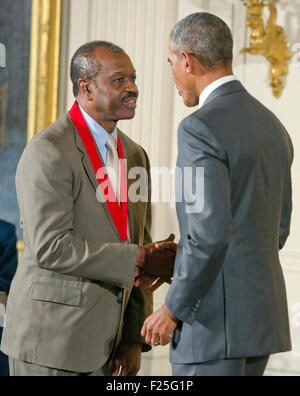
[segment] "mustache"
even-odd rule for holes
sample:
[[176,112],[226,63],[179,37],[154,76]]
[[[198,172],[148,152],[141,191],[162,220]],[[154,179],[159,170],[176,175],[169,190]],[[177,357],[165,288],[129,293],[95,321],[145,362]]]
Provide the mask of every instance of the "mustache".
[[129,92],[126,96],[122,98],[122,101],[125,101],[132,98],[138,98],[138,94],[134,92]]

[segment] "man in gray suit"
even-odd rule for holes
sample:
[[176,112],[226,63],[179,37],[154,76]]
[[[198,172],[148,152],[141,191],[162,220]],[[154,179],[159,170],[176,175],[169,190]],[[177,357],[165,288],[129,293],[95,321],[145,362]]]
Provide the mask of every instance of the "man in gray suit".
[[[137,264],[146,261],[155,267],[158,261],[167,264],[174,261],[174,254],[158,252],[151,242],[150,230],[151,224],[150,182],[148,194],[149,201],[127,202],[127,192],[134,180],[128,178],[120,159],[126,159],[128,174],[133,167],[144,167],[145,184],[150,178],[150,167],[148,157],[141,147],[116,128],[118,120],[134,118],[138,93],[135,70],[127,54],[118,46],[105,42],[92,42],[80,47],[72,59],[71,76],[76,101],[71,111],[33,138],[24,151],[17,170],[16,181],[25,248],[11,290],[7,306],[6,326],[3,337],[2,349],[10,358],[10,367],[12,376],[73,376],[95,374],[136,375],[139,369],[142,351],[151,349],[140,334],[143,321],[152,311],[152,297],[133,286]],[[108,185],[116,199],[107,198],[102,188],[102,178],[98,173],[103,170],[109,181]],[[109,167],[115,171],[115,180],[109,172]]]
[[[179,152],[177,165],[179,169],[192,168],[195,176],[197,169],[204,169],[204,186],[201,174],[193,179],[193,192],[197,191],[197,184],[203,187],[204,205],[195,214],[190,211],[190,202],[185,201],[192,193],[182,194],[185,200],[176,204],[181,234],[175,265],[174,278],[163,307],[147,319],[141,334],[156,344],[167,345],[172,333],[171,358],[174,375],[225,376],[262,376],[270,354],[289,351],[291,346],[285,284],[279,258],[279,251],[284,245],[289,234],[292,207],[291,192],[291,168],[293,157],[293,147],[287,132],[275,115],[249,94],[232,73],[232,54],[233,42],[230,30],[222,20],[208,13],[196,13],[179,22],[172,31],[170,40],[169,57],[176,86],[187,107],[199,105],[199,109],[182,121],[178,133]],[[149,267],[141,269],[150,274],[154,273]],[[147,283],[140,278],[139,285]],[[181,190],[179,180],[176,187]]]

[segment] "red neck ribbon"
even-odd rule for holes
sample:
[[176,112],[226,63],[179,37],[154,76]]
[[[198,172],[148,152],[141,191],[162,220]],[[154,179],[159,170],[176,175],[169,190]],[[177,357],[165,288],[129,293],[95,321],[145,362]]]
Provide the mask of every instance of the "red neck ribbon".
[[[108,186],[109,184],[112,192],[113,190],[109,181],[108,175],[97,151],[96,145],[91,133],[88,128],[77,102],[75,102],[69,113],[71,119],[75,126],[75,127],[81,138],[85,147],[95,172],[95,177],[101,173],[101,180],[97,179],[104,195],[106,204],[121,239],[121,240],[126,241],[128,237],[127,233],[128,213],[128,199],[127,178],[127,174],[122,145],[118,135],[118,150],[121,166],[121,202],[120,205],[114,193],[110,194],[107,194]],[[108,196],[113,198],[110,201]]]

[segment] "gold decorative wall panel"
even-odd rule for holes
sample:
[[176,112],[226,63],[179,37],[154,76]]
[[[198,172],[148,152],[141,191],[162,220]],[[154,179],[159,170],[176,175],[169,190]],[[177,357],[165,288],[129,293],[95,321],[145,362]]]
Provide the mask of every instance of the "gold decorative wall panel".
[[30,73],[29,96],[28,121],[28,141],[38,132],[55,121],[58,116],[58,94],[59,74],[60,52],[61,11],[62,7],[62,0],[32,0],[31,42]]
[[[61,20],[62,8],[62,0],[32,0],[31,34],[30,55],[30,73],[29,88],[28,111],[27,137],[28,141],[38,132],[55,121],[58,117],[59,79],[60,51]],[[24,248],[24,242],[19,240],[17,246],[19,258]]]

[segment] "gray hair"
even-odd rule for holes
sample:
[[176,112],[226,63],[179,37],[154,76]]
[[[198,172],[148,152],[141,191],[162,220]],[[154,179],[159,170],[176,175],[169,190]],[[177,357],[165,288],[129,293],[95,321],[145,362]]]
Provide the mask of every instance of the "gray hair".
[[116,45],[112,43],[105,41],[94,41],[85,44],[78,49],[75,53],[73,57],[71,62],[70,73],[71,80],[73,84],[73,93],[76,98],[79,92],[78,83],[78,79],[84,78],[93,81],[97,86],[96,79],[98,74],[101,70],[102,65],[95,57],[95,53],[96,49],[100,48],[104,48],[111,52],[120,53],[126,53],[123,49]]
[[226,65],[233,59],[233,40],[231,32],[229,28],[223,20],[213,14],[207,13],[193,13],[176,24],[171,33],[170,40],[170,47],[172,51],[179,55],[180,53],[185,52],[195,55],[202,65],[211,70],[220,66],[221,64]]

